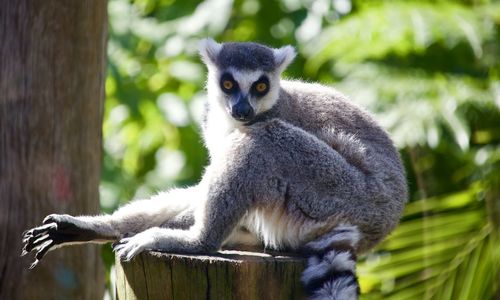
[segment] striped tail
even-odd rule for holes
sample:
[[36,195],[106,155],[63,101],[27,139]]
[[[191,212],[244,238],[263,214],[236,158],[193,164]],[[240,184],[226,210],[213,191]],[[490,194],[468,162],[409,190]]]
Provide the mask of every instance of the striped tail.
[[306,293],[310,299],[319,300],[354,300],[358,299],[359,293],[359,287],[355,273],[356,263],[356,254],[355,250],[359,240],[360,236],[359,232],[356,226],[341,225],[337,227],[332,231],[305,245],[305,250],[309,252],[310,256],[301,278]]

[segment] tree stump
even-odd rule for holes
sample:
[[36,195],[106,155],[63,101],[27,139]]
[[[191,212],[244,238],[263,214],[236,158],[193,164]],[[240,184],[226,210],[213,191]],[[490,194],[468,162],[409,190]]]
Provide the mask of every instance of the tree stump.
[[303,258],[287,254],[271,254],[235,251],[222,251],[211,255],[176,255],[153,252],[140,254],[130,262],[123,262],[116,258],[116,292],[118,300],[153,299],[243,299],[304,299],[299,277],[306,263]]

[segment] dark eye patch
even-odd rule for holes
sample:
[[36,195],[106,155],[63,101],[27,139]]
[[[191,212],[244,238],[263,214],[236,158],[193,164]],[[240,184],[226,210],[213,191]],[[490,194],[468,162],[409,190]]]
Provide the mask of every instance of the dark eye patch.
[[258,80],[253,83],[251,89],[251,93],[259,97],[261,97],[267,94],[270,88],[269,80],[267,76],[263,75]]
[[239,90],[239,88],[238,84],[234,79],[231,74],[227,73],[223,73],[220,79],[220,86],[221,90],[227,94],[232,94]]

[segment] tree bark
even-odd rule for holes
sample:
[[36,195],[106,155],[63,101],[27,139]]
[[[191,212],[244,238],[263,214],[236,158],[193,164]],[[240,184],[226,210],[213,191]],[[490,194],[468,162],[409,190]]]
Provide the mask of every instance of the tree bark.
[[21,248],[21,234],[25,230],[41,223],[43,217],[51,213],[91,214],[99,212],[98,189],[100,179],[101,145],[101,129],[103,109],[107,20],[106,1],[0,0],[0,299],[102,299],[104,286],[103,269],[99,248],[95,246],[72,247],[50,253],[33,271],[26,270],[33,257],[20,258]]
[[299,277],[306,263],[300,257],[272,255],[258,253],[231,251],[224,251],[210,256],[190,255],[173,255],[157,253],[143,253],[130,262],[122,262],[117,258],[116,263],[116,286],[117,300],[189,299],[212,299],[216,300],[235,299],[241,300],[290,299],[304,299]]

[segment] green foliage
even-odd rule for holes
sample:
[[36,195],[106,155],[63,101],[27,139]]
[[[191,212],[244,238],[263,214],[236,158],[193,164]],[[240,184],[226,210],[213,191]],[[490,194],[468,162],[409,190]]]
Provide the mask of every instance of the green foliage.
[[493,275],[498,267],[493,260],[493,244],[490,236],[492,229],[486,215],[484,194],[480,194],[481,188],[473,185],[469,190],[445,196],[425,199],[410,203],[400,225],[381,246],[381,252],[376,255],[371,254],[359,267],[362,288],[367,292],[366,299],[491,299],[493,292]]
[[[200,38],[209,36],[221,41],[258,41],[273,46],[293,44],[300,53],[285,75],[331,84],[372,112],[394,139],[406,164],[411,198],[401,224],[389,238],[363,260],[359,268],[364,299],[491,299],[494,292],[494,279],[499,268],[499,213],[493,208],[500,197],[500,79],[500,4],[488,1],[414,1],[286,0],[276,1],[254,0],[206,0],[202,2],[189,0],[109,0],[110,20],[104,130],[104,162],[101,189],[102,208],[108,212],[132,198],[144,197],[175,185],[187,185],[197,182],[206,163],[206,156],[197,127],[203,110],[205,70],[197,55],[197,43]],[[105,256],[112,262],[108,249]]]

